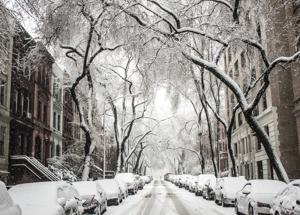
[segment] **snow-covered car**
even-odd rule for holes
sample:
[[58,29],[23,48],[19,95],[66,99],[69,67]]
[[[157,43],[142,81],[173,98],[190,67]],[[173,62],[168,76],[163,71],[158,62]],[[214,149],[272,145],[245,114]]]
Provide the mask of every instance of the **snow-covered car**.
[[103,212],[107,210],[107,200],[106,195],[102,189],[96,182],[92,181],[80,181],[78,182],[73,182],[73,185],[79,193],[81,199],[83,204],[84,209],[84,213],[91,214],[101,215]]
[[122,198],[123,199],[127,198],[128,196],[128,189],[127,185],[124,181],[120,180],[118,181],[117,181],[121,190]]
[[142,180],[146,183],[144,184],[148,184],[152,181],[151,180],[149,176],[141,176]]
[[182,175],[178,175],[178,185],[176,185],[180,188],[184,187],[186,182],[186,179],[188,175],[184,174]]
[[191,176],[188,181],[188,190],[191,192],[195,192],[195,183],[197,179],[197,176]]
[[195,195],[197,196],[201,196],[203,191],[203,189],[205,186],[205,182],[206,182],[208,178],[212,177],[212,174],[203,174],[199,175],[195,183],[196,183],[195,190]]
[[79,215],[83,213],[83,209],[80,197],[78,191],[69,183],[62,181],[56,181],[54,182],[41,182],[21,184],[14,186],[8,190],[9,193],[14,202],[20,205],[22,211],[22,215]]
[[237,192],[241,190],[245,185],[247,182],[247,181],[244,177],[240,176],[242,177],[230,177],[218,178],[217,181],[215,191],[215,202],[216,204],[220,204],[223,206],[234,206]]
[[119,205],[122,201],[122,192],[120,187],[117,181],[118,180],[112,179],[104,179],[102,180],[98,180],[96,181],[104,191],[106,195],[107,200],[107,204],[109,205],[116,204],[114,205]]
[[15,204],[8,192],[5,185],[1,180],[0,183],[0,215],[21,215],[21,209],[19,205]]
[[206,180],[202,193],[203,198],[206,199],[210,200],[214,199],[216,184],[216,180],[217,180],[215,176],[213,175],[212,175]]
[[133,173],[119,173],[115,175],[115,179],[118,181],[124,181],[126,184],[128,188],[128,193],[131,194],[135,194],[137,191],[138,187]]
[[237,214],[247,214],[251,215],[264,214],[270,214],[271,205],[274,200],[276,195],[288,186],[283,182],[275,180],[249,180],[246,184],[237,194],[235,205],[235,209]]
[[135,175],[135,180],[138,185],[138,189],[143,189],[144,185],[145,185],[145,183],[139,175]]
[[273,215],[300,215],[300,180],[296,180],[288,184],[288,186],[282,191],[277,194],[273,203],[271,207],[270,213]]
[[184,179],[183,184],[184,188],[188,190],[189,188],[189,183],[190,179],[194,176],[190,175],[186,175]]

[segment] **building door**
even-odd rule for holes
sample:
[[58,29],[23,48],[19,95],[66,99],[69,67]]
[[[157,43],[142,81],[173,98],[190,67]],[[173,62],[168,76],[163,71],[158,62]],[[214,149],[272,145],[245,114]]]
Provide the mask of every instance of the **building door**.
[[39,136],[37,136],[35,140],[35,154],[34,154],[36,159],[40,160],[41,162],[41,140]]

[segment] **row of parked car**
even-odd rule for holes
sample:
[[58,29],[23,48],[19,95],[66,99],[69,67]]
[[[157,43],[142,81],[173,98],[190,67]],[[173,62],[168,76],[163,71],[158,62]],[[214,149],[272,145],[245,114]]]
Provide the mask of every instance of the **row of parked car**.
[[73,215],[94,214],[98,215],[102,214],[107,210],[107,206],[114,205],[118,205],[131,194],[135,194],[139,189],[143,189],[145,185],[152,181],[152,177],[135,175],[131,173],[120,173],[116,175],[114,179],[104,179],[93,181],[68,182],[64,181],[44,182],[28,183],[16,185],[7,190],[5,184],[0,181],[0,215]]
[[169,175],[165,179],[173,183],[179,187],[184,188],[207,200],[214,200],[216,204],[220,205],[224,207],[229,206],[234,206],[236,214],[263,215],[271,214],[272,215],[300,215],[300,180],[294,180],[288,184],[275,180],[266,180],[262,179],[254,180],[247,180],[243,177],[227,177],[217,178],[213,175],[209,174],[203,174],[198,176],[186,175]]

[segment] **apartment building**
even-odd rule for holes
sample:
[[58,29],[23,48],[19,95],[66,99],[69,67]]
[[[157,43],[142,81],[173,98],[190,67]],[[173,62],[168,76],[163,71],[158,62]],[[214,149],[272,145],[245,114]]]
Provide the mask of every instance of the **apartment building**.
[[50,122],[52,134],[51,132],[51,156],[61,156],[62,152],[62,134],[63,128],[62,124],[63,120],[63,72],[55,62],[53,65],[52,71],[53,70],[52,76],[51,101]]
[[[284,69],[286,71],[274,71],[271,76],[271,83],[269,88],[256,109],[255,114],[258,122],[269,136],[273,149],[277,152],[285,167],[290,178],[298,178],[300,173],[295,166],[299,159],[296,119],[294,114],[294,96],[293,87],[292,70]],[[263,148],[245,121],[243,115],[239,109],[236,114],[235,118],[234,129],[232,136],[232,143],[237,163],[238,173],[245,176],[249,179],[257,178],[261,179],[276,178],[274,171]],[[266,14],[258,16],[255,10],[254,2],[248,1],[244,1],[241,6],[244,12],[241,16],[241,20],[249,30],[255,33],[257,38],[270,54],[275,53],[279,54],[278,49],[288,46],[286,43],[286,38],[282,37],[282,34],[278,34],[280,27],[277,26],[276,19],[283,20],[276,11],[269,10],[273,17],[267,14],[268,8],[265,9]],[[249,82],[254,80],[261,75],[264,68],[259,53],[254,49],[247,47],[242,48],[238,47],[229,47],[226,52],[224,59],[225,70],[240,86],[244,90]],[[237,103],[233,94],[226,88],[226,101],[227,117],[231,119],[233,106]],[[249,96],[251,100],[258,90],[257,88]],[[281,55],[289,56],[288,52],[281,52]],[[283,22],[281,27],[288,24]],[[282,6],[283,2],[276,2]],[[268,22],[263,18],[267,16]],[[275,58],[271,56],[267,56],[271,59]],[[277,7],[280,11],[282,7]]]
[[8,167],[9,159],[9,141],[10,119],[10,102],[11,80],[11,63],[12,59],[13,23],[13,19],[5,13],[5,10],[0,10],[0,27],[1,31],[0,36],[0,180],[5,182],[7,181],[7,177],[9,173]]

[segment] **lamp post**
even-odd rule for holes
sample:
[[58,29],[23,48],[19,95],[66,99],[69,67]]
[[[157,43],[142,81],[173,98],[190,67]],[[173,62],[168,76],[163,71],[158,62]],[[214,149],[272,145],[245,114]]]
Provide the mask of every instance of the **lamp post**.
[[106,176],[106,136],[105,132],[106,134],[105,129],[105,102],[103,103],[104,105],[103,104],[104,108],[103,121],[103,139],[104,147],[104,151],[103,156],[104,154],[103,165],[103,177],[105,180]]

